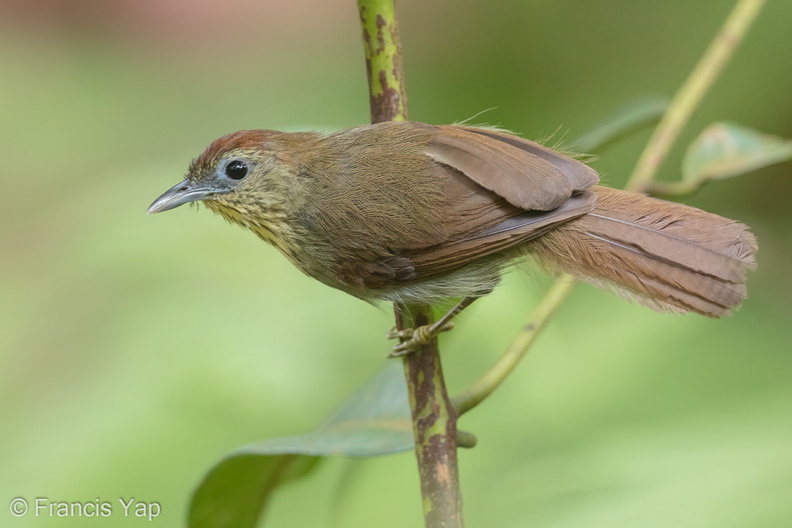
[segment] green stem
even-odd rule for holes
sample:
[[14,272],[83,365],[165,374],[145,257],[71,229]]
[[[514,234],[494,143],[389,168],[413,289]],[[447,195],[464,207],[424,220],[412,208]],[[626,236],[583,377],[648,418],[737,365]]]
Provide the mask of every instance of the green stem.
[[656,129],[643,152],[625,189],[644,193],[656,174],[682,129],[699,105],[704,96],[717,78],[745,35],[759,11],[763,6],[766,0],[739,0],[719,32],[712,41],[694,69],[676,94],[667,112]]
[[707,179],[698,179],[700,180],[688,181],[683,180],[667,181],[652,180],[646,183],[643,190],[649,194],[664,198],[677,197],[685,196],[693,193],[700,189],[705,184],[710,180]]
[[[765,0],[739,0],[730,15],[691,74],[676,94],[667,111],[645,149],[625,189],[638,192],[646,191],[657,174],[657,169],[693,112],[698,106],[707,90],[716,79],[744,36]],[[492,369],[471,387],[453,399],[455,409],[461,414],[472,408],[485,399],[513,370],[521,358],[525,356],[541,331],[571,290],[575,280],[568,275],[561,275],[537,306],[531,320],[516,337]],[[691,190],[674,188],[674,192]],[[598,146],[592,146],[590,150],[595,151]]]
[[402,121],[408,119],[408,108],[400,41],[393,0],[357,0],[361,24],[369,86],[370,102],[372,123],[387,121]]
[[556,280],[535,309],[529,322],[523,326],[521,330],[496,363],[488,372],[473,385],[452,399],[453,406],[460,415],[468,411],[477,405],[490,395],[508,376],[514,369],[521,358],[525,355],[562,302],[567,298],[576,282],[572,276],[564,274]]
[[[404,357],[403,361],[411,411],[425,522],[426,528],[459,528],[463,527],[462,507],[457,456],[457,414],[449,399],[444,380],[437,341],[430,343]],[[406,327],[414,328],[431,323],[431,319],[426,317],[425,313],[431,313],[431,306],[396,309],[397,328],[402,329]]]
[[[463,526],[462,507],[457,458],[457,414],[450,402],[446,388],[436,339],[403,357],[404,368],[411,410],[426,528],[459,528]],[[371,119],[373,123],[408,119],[407,101],[399,36],[393,0],[358,0],[369,84]],[[395,305],[397,328],[416,327],[433,323],[433,307],[424,305]]]

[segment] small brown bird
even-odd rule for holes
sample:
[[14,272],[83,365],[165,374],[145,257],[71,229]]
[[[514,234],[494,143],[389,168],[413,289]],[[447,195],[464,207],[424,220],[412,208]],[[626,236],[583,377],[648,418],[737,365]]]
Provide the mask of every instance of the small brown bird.
[[694,312],[711,317],[725,316],[746,297],[745,273],[755,266],[756,241],[743,224],[688,206],[600,186],[597,173],[587,165],[541,145],[495,129],[460,126],[436,126],[415,122],[388,122],[327,134],[251,130],[232,133],[213,142],[190,166],[186,179],[166,192],[151,204],[148,213],[162,212],[188,202],[203,201],[208,208],[249,229],[281,251],[300,270],[319,281],[367,301],[380,300],[429,303],[453,297],[476,298],[493,290],[505,268],[526,257],[532,257],[550,273],[567,272],[578,278],[625,295],[659,311]]

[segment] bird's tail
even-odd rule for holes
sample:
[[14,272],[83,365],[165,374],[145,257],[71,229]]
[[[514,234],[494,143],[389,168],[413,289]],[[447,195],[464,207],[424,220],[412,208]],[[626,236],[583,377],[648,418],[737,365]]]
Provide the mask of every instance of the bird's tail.
[[745,272],[755,267],[756,240],[745,225],[689,206],[660,200],[634,193],[596,186],[598,201],[594,211],[560,226],[534,241],[531,249],[541,263],[552,271],[569,273],[580,279],[636,300],[658,311],[695,312],[710,317],[720,317],[728,314],[746,297]]

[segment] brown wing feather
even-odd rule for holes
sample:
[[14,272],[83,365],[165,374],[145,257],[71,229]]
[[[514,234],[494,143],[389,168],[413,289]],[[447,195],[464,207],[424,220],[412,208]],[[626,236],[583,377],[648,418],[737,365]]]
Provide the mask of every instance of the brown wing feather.
[[598,180],[597,173],[584,164],[555,152],[536,143],[492,130],[449,126],[437,126],[427,146],[426,154],[436,161],[456,169],[481,186],[493,192],[515,206],[527,210],[551,210],[563,204],[574,192],[583,190],[595,184]]
[[[563,223],[592,211],[596,205],[596,194],[586,190],[597,182],[597,173],[585,165],[532,142],[492,130],[411,123],[389,123],[375,126],[391,128],[395,131],[410,128],[412,135],[408,139],[421,138],[416,151],[418,157],[413,168],[421,167],[420,174],[409,173],[411,185],[399,188],[405,197],[423,196],[426,192],[433,196],[432,220],[426,227],[434,236],[397,236],[399,229],[384,232],[390,240],[379,257],[364,260],[357,254],[340,262],[337,275],[344,283],[361,291],[382,289],[409,284],[457,270],[532,239]],[[392,208],[389,218],[402,218],[404,211]],[[501,265],[492,265],[492,273],[496,274]],[[398,196],[390,196],[394,204]]]
[[596,205],[596,195],[590,191],[585,191],[571,197],[559,207],[550,211],[521,211],[512,216],[502,215],[498,223],[471,233],[467,236],[413,252],[409,255],[415,271],[415,276],[421,278],[454,270],[474,261],[503,251],[538,237],[560,224],[585,214],[594,209]]

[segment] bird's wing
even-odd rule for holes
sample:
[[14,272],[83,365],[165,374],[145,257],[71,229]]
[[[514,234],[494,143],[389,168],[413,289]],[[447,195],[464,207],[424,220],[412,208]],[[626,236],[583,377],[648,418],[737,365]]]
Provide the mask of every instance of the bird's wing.
[[404,256],[408,257],[414,268],[414,278],[418,279],[454,270],[477,260],[497,253],[540,236],[559,225],[589,212],[595,208],[597,197],[593,191],[586,190],[572,195],[558,207],[549,211],[529,211],[519,210],[502,203],[489,214],[481,216],[492,218],[499,214],[497,223],[486,222],[477,226],[469,218],[465,235],[453,238],[439,244],[407,251]]
[[409,251],[417,277],[439,274],[525,242],[564,222],[593,210],[596,202],[596,195],[587,189],[598,182],[598,174],[585,164],[530,141],[492,129],[445,126],[438,126],[427,145],[426,154],[437,163],[432,166],[433,176],[443,180],[448,209],[443,214],[449,238],[442,243]]
[[584,164],[532,142],[494,130],[448,126],[436,126],[427,143],[425,154],[432,160],[426,176],[438,181],[445,199],[439,216],[445,235],[441,240],[414,239],[395,253],[372,262],[351,261],[343,264],[345,280],[370,288],[384,287],[411,282],[449,272],[537,237],[556,226],[593,210],[596,203],[596,194],[588,189],[598,181],[597,173]]
[[536,210],[547,211],[560,206],[576,191],[582,191],[596,184],[599,178],[595,171],[581,162],[554,151],[537,143],[492,129],[450,126],[437,126],[427,145],[426,155],[440,164],[454,168],[479,185],[493,192],[515,206],[528,211]]

